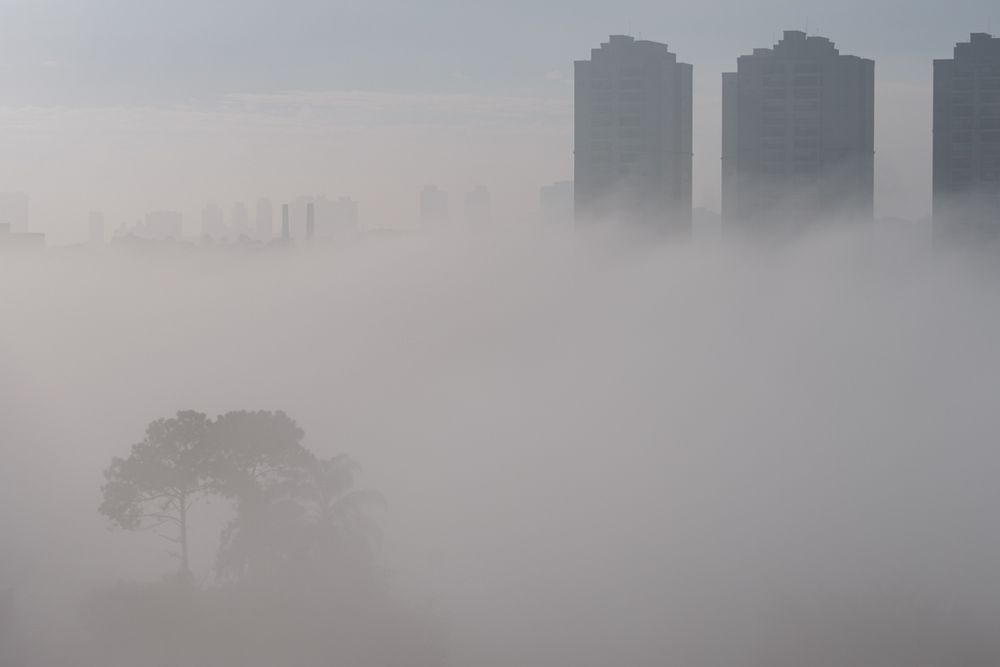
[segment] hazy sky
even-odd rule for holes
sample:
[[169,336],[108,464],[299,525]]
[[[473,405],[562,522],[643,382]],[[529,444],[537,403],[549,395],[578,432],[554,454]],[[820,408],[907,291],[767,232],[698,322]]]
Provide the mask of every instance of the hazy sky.
[[362,2],[233,0],[158,2],[139,0],[0,0],[0,191],[23,189],[33,195],[34,226],[47,229],[57,241],[82,237],[86,210],[105,209],[112,224],[135,219],[146,210],[167,207],[183,209],[190,231],[197,229],[197,212],[210,200],[226,206],[267,193],[279,199],[304,194],[353,195],[361,201],[363,222],[369,226],[409,226],[417,193],[424,182],[438,182],[456,198],[480,181],[492,187],[500,216],[513,223],[534,218],[538,185],[572,177],[572,63],[612,33],[630,32],[665,43],[695,67],[695,206],[718,208],[719,73],[734,66],[736,55],[773,43],[784,28],[804,29],[831,37],[844,52],[875,58],[878,83],[877,213],[918,217],[929,210],[930,87],[932,58],[949,56],[953,43],[1000,20],[1000,13],[985,0],[943,2],[890,0],[825,2],[707,0],[699,3],[649,0],[476,3],[442,0],[419,2]]

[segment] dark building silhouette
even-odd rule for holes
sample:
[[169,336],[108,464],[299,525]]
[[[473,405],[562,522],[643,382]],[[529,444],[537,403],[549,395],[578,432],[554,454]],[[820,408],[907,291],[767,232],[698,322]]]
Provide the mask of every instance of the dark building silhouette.
[[307,241],[312,241],[315,237],[315,202],[309,202],[306,206],[306,237]]
[[1000,240],[1000,39],[984,33],[974,33],[968,41],[955,45],[953,59],[934,60],[933,177],[933,221],[935,238],[974,242]]
[[449,196],[446,192],[433,185],[425,185],[421,192],[420,199],[420,223],[422,228],[428,231],[434,231],[439,230],[447,226],[449,218]]
[[770,49],[755,49],[752,54],[739,57],[737,72],[723,74],[722,212],[726,227],[755,235],[799,233],[822,221],[870,222],[873,216],[874,186],[874,61],[841,54],[830,40],[798,31],[786,31],[780,42]]
[[290,216],[288,204],[282,204],[282,241],[288,243],[291,239]]
[[575,217],[579,224],[618,220],[637,229],[690,234],[692,202],[692,66],[678,61],[665,44],[615,35],[592,52],[590,60],[576,61],[575,66]]
[[543,224],[550,226],[565,226],[571,224],[574,218],[574,181],[561,181],[542,187],[540,191],[539,202],[540,219]]

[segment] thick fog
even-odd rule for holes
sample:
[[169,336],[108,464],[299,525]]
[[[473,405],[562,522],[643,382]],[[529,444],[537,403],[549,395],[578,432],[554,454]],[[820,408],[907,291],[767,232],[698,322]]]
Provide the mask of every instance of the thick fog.
[[[160,582],[178,566],[157,534],[116,530],[99,511],[104,469],[142,438],[148,423],[188,409],[216,416],[235,410],[284,410],[305,431],[304,444],[321,457],[347,452],[362,467],[355,486],[379,491],[387,502],[369,511],[381,534],[374,556],[385,611],[344,615],[351,638],[317,662],[308,638],[282,653],[281,664],[410,665],[995,665],[1000,659],[997,505],[1000,353],[996,269],[930,249],[918,237],[898,230],[899,236],[816,237],[775,249],[708,242],[637,249],[560,235],[375,238],[353,247],[290,249],[244,255],[222,252],[59,251],[0,263],[0,453],[0,592],[6,589],[0,655],[18,665],[136,664],[116,651],[118,616],[96,622],[94,596],[118,586]],[[192,507],[191,568],[199,590],[219,590],[214,557],[227,504],[213,499]],[[169,613],[132,618],[122,634],[150,632],[145,664],[224,664],[184,653],[192,646]],[[236,635],[267,643],[275,630],[265,594],[243,598]],[[244,652],[230,664],[279,664],[262,653]],[[224,622],[198,607],[212,628]]]

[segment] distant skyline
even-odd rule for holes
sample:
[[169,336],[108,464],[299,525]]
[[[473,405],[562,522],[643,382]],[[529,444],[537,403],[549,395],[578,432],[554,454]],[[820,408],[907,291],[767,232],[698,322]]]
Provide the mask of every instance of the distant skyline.
[[930,213],[930,151],[932,59],[950,57],[953,46],[973,32],[1000,30],[1000,6],[978,0],[945,3],[902,0],[821,2],[707,0],[701,3],[649,1],[528,3],[520,0],[490,6],[446,0],[416,3],[231,0],[163,3],[146,0],[0,0],[0,191],[26,190],[32,196],[32,218],[56,243],[85,240],[87,210],[105,210],[109,230],[157,208],[182,209],[191,232],[205,203],[251,201],[267,195],[277,202],[303,194],[348,195],[361,201],[369,224],[411,226],[417,221],[420,189],[430,181],[458,195],[480,182],[491,187],[497,220],[521,225],[536,215],[539,186],[572,177],[572,64],[612,34],[631,34],[666,43],[679,58],[694,65],[694,206],[718,210],[722,71],[731,71],[738,55],[773,45],[784,29],[802,29],[831,38],[843,51],[876,60],[876,216],[919,217]]

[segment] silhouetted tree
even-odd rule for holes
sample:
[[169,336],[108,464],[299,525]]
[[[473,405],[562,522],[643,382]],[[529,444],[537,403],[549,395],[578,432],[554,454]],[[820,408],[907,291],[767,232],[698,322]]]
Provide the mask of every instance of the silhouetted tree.
[[179,412],[176,417],[151,423],[142,442],[134,446],[128,459],[115,458],[105,474],[101,512],[122,528],[133,530],[155,528],[168,524],[177,527],[177,536],[170,538],[180,546],[181,572],[188,576],[188,511],[198,496],[209,493],[232,501],[235,514],[222,531],[217,562],[217,577],[235,581],[295,578],[328,581],[336,574],[343,582],[364,573],[363,567],[373,564],[377,529],[367,510],[384,502],[378,493],[353,488],[358,466],[345,454],[321,460],[301,444],[305,433],[283,411],[228,412],[212,420],[198,412]]
[[368,510],[375,506],[385,506],[384,498],[375,491],[354,489],[355,475],[361,468],[345,453],[326,459],[312,458],[307,464],[296,494],[298,501],[302,504],[314,561],[322,562],[349,559],[357,563],[367,563],[373,559],[373,542],[378,536],[377,526],[371,519]]
[[181,411],[173,418],[157,420],[148,426],[144,440],[134,445],[128,458],[114,458],[104,474],[106,481],[102,488],[103,500],[99,510],[117,526],[129,530],[155,529],[168,524],[176,528],[176,536],[166,538],[178,544],[181,576],[190,577],[188,541],[188,513],[194,501],[209,487],[210,473],[214,459],[208,437],[211,422],[206,415],[192,411]]
[[279,502],[292,494],[300,482],[305,465],[313,457],[301,442],[304,434],[301,428],[283,412],[258,411],[254,412],[240,411],[221,415],[213,422],[211,440],[215,458],[212,483],[214,490],[235,503],[236,517],[223,529],[218,564],[219,575],[241,578],[252,571],[259,573],[277,566],[275,544],[292,539],[290,533],[299,522],[295,505]]

